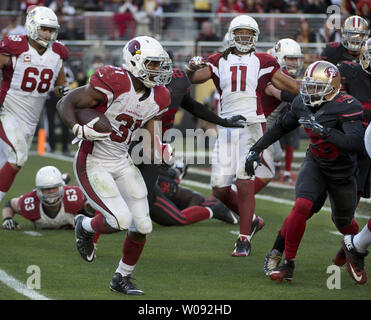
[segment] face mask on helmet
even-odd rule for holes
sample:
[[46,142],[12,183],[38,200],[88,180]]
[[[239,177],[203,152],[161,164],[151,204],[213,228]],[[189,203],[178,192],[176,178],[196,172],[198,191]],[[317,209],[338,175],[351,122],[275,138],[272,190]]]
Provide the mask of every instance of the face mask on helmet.
[[238,27],[238,28],[233,29],[232,28],[230,38],[231,36],[231,42],[230,46],[235,47],[238,51],[243,52],[247,52],[251,49],[254,48],[258,38],[257,33],[256,31],[249,28],[242,28]]
[[36,175],[36,187],[37,195],[40,201],[44,204],[49,206],[58,204],[62,200],[64,192],[63,187],[64,183],[62,177],[62,175],[58,169],[52,166],[48,166],[40,169]]
[[283,60],[284,60],[283,65],[282,63],[281,67],[287,70],[290,75],[295,77],[299,76],[303,66],[303,56],[295,55],[296,56],[292,55],[293,56],[285,56]]
[[367,21],[362,18],[358,16],[353,16],[346,19],[343,26],[341,30],[341,35],[342,37],[341,42],[345,48],[349,49],[348,50],[357,52],[360,51],[363,44],[367,38],[369,34],[368,25]]
[[143,69],[142,75],[139,76],[141,81],[148,87],[153,87],[157,85],[165,85],[169,84],[172,78],[173,71],[172,67],[172,63],[169,57],[164,57],[166,58],[160,57],[147,57],[143,64],[142,71]]
[[360,60],[361,61],[359,61],[363,70],[369,74],[371,74],[371,38],[367,40],[361,49]]
[[40,6],[30,11],[27,16],[26,21],[25,27],[27,32],[28,37],[29,37],[43,47],[48,47],[48,45],[56,40],[58,34],[59,26],[57,18],[55,14],[51,9],[44,7]]

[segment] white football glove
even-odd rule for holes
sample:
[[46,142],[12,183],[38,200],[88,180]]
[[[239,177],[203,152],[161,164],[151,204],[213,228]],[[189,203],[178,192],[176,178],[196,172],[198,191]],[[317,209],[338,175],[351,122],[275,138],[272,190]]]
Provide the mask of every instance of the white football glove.
[[83,139],[91,141],[96,140],[104,140],[108,139],[111,133],[112,132],[104,132],[102,133],[97,131],[93,128],[95,123],[99,121],[99,117],[93,118],[90,122],[83,126],[79,124],[78,123],[73,126],[72,130],[75,136],[79,139]]
[[57,89],[61,97],[62,97],[68,94],[70,90],[71,89],[67,86],[59,86]]
[[18,226],[18,223],[10,217],[8,217],[3,220],[3,224],[2,225],[3,229],[8,230],[14,230],[15,228],[20,229]]
[[195,71],[204,68],[207,64],[203,58],[204,57],[198,56],[196,56],[192,58],[191,59],[186,67],[188,69],[192,71]]

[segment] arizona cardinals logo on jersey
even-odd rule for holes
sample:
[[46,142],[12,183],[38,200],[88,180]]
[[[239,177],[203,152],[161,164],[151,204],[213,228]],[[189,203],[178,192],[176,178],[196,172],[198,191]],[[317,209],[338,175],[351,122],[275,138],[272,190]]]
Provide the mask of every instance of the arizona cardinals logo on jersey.
[[140,48],[140,43],[136,40],[134,40],[130,42],[128,46],[128,50],[132,55],[133,57],[135,54],[139,54],[141,53]]
[[337,76],[338,74],[338,69],[331,66],[329,67],[325,70],[325,72],[328,77],[332,77],[333,78]]

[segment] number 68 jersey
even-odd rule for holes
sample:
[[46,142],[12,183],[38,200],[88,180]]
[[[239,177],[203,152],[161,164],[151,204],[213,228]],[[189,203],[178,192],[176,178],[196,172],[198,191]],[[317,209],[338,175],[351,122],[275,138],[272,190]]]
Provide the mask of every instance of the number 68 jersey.
[[57,215],[53,218],[49,217],[44,211],[43,207],[37,195],[37,191],[35,190],[24,195],[19,198],[17,212],[25,218],[32,221],[37,229],[59,229],[74,228],[74,216],[84,210],[87,200],[80,188],[72,186],[64,186],[64,195],[62,201],[62,205]]
[[64,45],[59,42],[54,42],[41,56],[29,43],[26,36],[11,35],[4,38],[0,43],[0,54],[10,56],[9,62],[3,69],[3,77],[1,85],[0,101],[6,111],[21,119],[31,126],[36,126],[39,120],[40,114],[47,96],[47,93],[54,88],[54,84],[62,67],[63,62],[68,56],[68,50]]

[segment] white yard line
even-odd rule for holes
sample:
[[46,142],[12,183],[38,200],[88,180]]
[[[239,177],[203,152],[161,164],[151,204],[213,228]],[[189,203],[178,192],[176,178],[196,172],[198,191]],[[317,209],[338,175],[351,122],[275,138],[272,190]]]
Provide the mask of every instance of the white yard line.
[[31,299],[32,300],[53,300],[36,292],[35,290],[27,288],[27,286],[21,282],[9,275],[4,271],[0,269],[0,281],[10,288],[27,297]]
[[43,235],[39,233],[34,231],[24,231],[25,234],[32,236],[41,236]]

